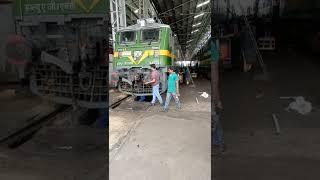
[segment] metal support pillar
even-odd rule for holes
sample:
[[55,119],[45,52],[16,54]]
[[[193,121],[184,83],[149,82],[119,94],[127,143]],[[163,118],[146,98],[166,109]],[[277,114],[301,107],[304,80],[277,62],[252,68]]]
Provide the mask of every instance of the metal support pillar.
[[152,5],[150,1],[151,0],[139,0],[139,18],[143,19],[145,18],[149,18],[155,16],[156,14]]
[[[212,93],[211,100],[212,104],[211,105],[211,110],[212,114],[216,115],[216,109],[218,93],[218,83],[219,79],[218,74],[219,76],[218,67],[219,69],[218,63],[211,60],[211,95]],[[216,21],[214,17],[218,12],[218,0],[212,0],[211,3],[211,26],[212,28],[210,34],[211,32],[211,41],[213,42],[209,42],[211,46],[212,46],[216,39],[218,35]]]
[[[125,0],[110,0],[110,11],[111,15],[110,17],[112,29],[112,38],[114,42],[115,39],[115,35],[118,30],[122,28],[126,27],[126,7]],[[113,42],[113,48],[115,47],[115,43]]]
[[143,17],[143,0],[139,0],[139,18],[142,19]]

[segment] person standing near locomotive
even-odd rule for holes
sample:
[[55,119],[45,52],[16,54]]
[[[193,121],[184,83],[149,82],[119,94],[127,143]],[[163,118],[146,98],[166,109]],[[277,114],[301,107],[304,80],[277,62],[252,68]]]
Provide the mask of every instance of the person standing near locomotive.
[[161,106],[165,105],[164,104],[161,96],[159,92],[160,77],[160,73],[156,70],[156,66],[155,64],[151,64],[150,66],[152,71],[151,74],[151,81],[144,83],[147,84],[152,84],[152,91],[153,97],[151,103],[152,106],[154,106],[156,101],[156,99],[158,99]]
[[181,109],[181,104],[179,98],[180,94],[179,93],[179,80],[178,76],[174,71],[173,67],[169,67],[168,70],[169,74],[170,74],[168,78],[168,85],[166,99],[164,108],[164,112],[166,112],[168,111],[168,107],[170,103],[172,96],[175,100],[176,104],[176,110]]

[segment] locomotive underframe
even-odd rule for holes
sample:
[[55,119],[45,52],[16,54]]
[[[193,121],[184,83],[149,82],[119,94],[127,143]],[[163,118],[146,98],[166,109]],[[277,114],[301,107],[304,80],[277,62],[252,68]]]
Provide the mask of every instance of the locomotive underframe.
[[22,19],[16,18],[17,33],[26,37],[27,41],[32,43],[33,56],[30,63],[31,67],[29,71],[30,77],[30,88],[33,93],[56,103],[74,105],[87,108],[104,108],[108,107],[108,64],[105,56],[105,52],[108,47],[108,16],[104,15],[73,15],[63,16],[26,16]]
[[[145,85],[144,82],[151,81],[151,68],[133,67],[131,68],[126,68],[118,69],[112,76],[112,80],[118,88],[120,92],[136,96],[151,96],[152,94],[152,86],[151,84]],[[160,85],[159,90],[160,94],[164,93],[166,91],[167,87],[167,74],[166,72],[167,68],[159,68],[158,70],[160,74]]]

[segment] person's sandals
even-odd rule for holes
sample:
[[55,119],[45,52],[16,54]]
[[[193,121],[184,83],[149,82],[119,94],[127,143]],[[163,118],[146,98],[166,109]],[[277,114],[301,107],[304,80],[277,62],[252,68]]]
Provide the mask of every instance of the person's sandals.
[[176,111],[177,111],[181,110],[181,106],[176,106]]

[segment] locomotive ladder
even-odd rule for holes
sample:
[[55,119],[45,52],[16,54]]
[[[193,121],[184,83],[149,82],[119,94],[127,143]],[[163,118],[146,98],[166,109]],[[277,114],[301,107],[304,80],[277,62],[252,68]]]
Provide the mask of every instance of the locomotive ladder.
[[255,49],[256,53],[258,57],[258,61],[261,68],[262,68],[263,74],[265,78],[265,79],[269,79],[267,68],[264,62],[260,51],[259,50],[256,39],[255,38],[249,22],[245,14],[245,13],[244,9],[242,5],[239,0],[239,5],[243,14],[243,17],[245,24],[247,27],[250,37]]

